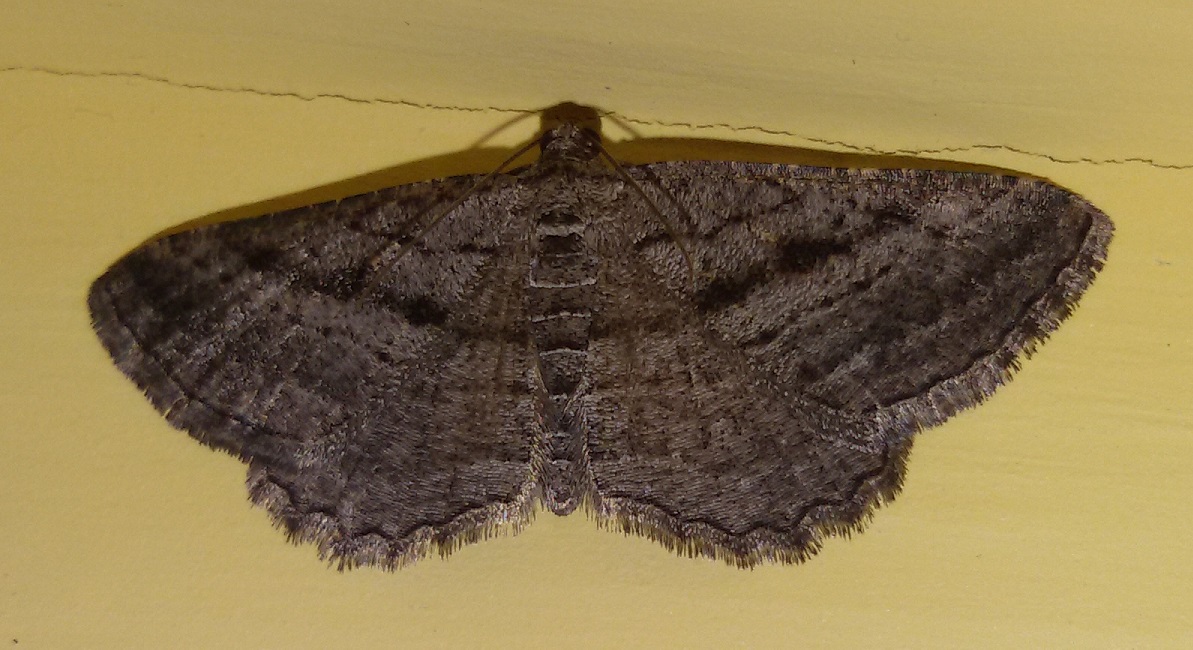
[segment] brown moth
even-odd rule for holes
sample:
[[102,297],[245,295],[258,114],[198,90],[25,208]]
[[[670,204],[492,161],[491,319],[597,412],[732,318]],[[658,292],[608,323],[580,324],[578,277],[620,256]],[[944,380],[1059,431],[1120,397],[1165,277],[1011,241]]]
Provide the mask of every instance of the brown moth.
[[313,542],[341,567],[373,563],[389,568],[526,524],[539,504],[561,516],[584,504],[601,524],[651,537],[684,554],[718,557],[741,566],[803,560],[816,551],[825,535],[857,530],[875,507],[897,494],[915,433],[981,401],[1009,378],[1020,358],[1059,325],[1101,267],[1113,229],[1106,216],[1080,197],[1039,179],[939,170],[859,169],[687,160],[622,167],[607,164],[590,114],[543,131],[539,161],[510,173],[428,180],[242,221],[215,224],[163,237],[131,252],[95,281],[88,298],[95,329],[117,364],[174,426],[247,462],[250,496],[297,540]]

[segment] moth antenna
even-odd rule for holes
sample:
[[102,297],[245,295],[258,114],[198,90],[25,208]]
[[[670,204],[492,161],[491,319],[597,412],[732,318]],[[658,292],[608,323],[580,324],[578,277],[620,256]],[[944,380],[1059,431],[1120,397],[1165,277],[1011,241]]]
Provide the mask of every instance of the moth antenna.
[[[686,264],[693,291],[697,285],[697,268],[689,252],[669,220],[636,180],[627,173],[624,168],[607,150],[597,137],[592,139],[594,143],[603,157],[619,175],[625,181],[644,199],[647,205],[663,226],[668,235],[678,248]],[[689,222],[694,220],[684,205],[669,192],[666,188],[662,186],[661,190],[669,195],[672,202]]]
[[516,115],[508,120],[499,124],[489,131],[485,133],[471,144],[472,148],[480,147],[492,139],[495,135],[504,131],[510,128],[514,125],[539,113],[539,111],[517,111]]
[[601,118],[610,122],[619,127],[633,138],[641,139],[642,137],[639,132],[635,129],[631,123],[612,112],[601,112]]
[[[497,167],[477,181],[458,197],[437,212],[430,222],[418,230],[408,242],[402,244],[389,263],[395,263],[401,259],[433,228],[471,196],[486,186],[499,174],[517,159],[538,143],[539,139],[534,139],[519,148]],[[394,245],[389,245],[376,253],[369,262],[370,274],[374,276],[387,252],[392,249]],[[366,295],[375,287],[377,280],[373,278],[362,290],[361,295]],[[428,214],[433,206],[429,206],[415,217],[414,221],[420,221],[424,215]]]

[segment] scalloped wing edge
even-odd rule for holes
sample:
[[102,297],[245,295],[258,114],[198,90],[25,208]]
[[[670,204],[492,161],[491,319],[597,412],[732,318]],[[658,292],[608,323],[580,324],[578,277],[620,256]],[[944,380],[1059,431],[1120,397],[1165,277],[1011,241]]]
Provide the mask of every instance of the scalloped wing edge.
[[1076,305],[1103,266],[1114,227],[1106,215],[1080,196],[1073,195],[1072,209],[1079,209],[1091,220],[1084,239],[1072,261],[1059,271],[1054,282],[1027,310],[1020,325],[1010,332],[1000,348],[975,362],[968,370],[933,387],[926,394],[904,400],[875,413],[871,426],[888,438],[884,465],[877,472],[861,477],[848,499],[837,503],[814,506],[805,511],[797,536],[761,529],[737,536],[703,523],[684,523],[655,506],[614,498],[587,501],[586,510],[595,515],[599,527],[646,537],[681,556],[713,558],[744,569],[768,562],[801,563],[818,554],[828,536],[848,537],[863,530],[879,507],[894,500],[901,490],[915,434],[938,425],[959,412],[977,406],[1012,379],[1022,360],[1027,358],[1073,313]]
[[172,427],[187,433],[205,446],[229,454],[248,466],[246,483],[250,502],[268,512],[275,527],[284,530],[290,543],[298,544],[315,543],[320,558],[340,570],[372,565],[392,571],[434,554],[444,557],[466,545],[501,535],[518,533],[532,522],[540,496],[537,478],[541,461],[534,459],[527,479],[513,501],[492,504],[462,513],[441,526],[425,526],[400,539],[389,541],[378,535],[347,536],[335,526],[330,517],[321,513],[300,513],[292,507],[288,492],[270,480],[261,465],[234,444],[249,426],[233,414],[223,412],[190,394],[160,367],[160,362],[144,348],[130,330],[124,326],[107,292],[107,272],[93,283],[88,298],[93,328],[118,367],[141,391]]
[[[1001,348],[975,363],[967,371],[933,387],[929,392],[888,407],[896,416],[875,415],[874,426],[894,436],[886,451],[883,469],[861,480],[847,501],[810,507],[796,537],[760,529],[739,537],[704,524],[684,524],[656,507],[619,499],[585,500],[585,510],[594,514],[600,527],[647,537],[679,555],[710,557],[744,569],[765,562],[800,563],[817,554],[828,536],[848,536],[862,531],[877,509],[900,493],[915,433],[937,425],[959,412],[980,404],[1019,370],[1021,360],[1029,357],[1070,314],[1103,265],[1114,228],[1105,214],[1076,194],[1074,203],[1091,219],[1086,237],[1073,261],[1058,273],[1057,279],[1024,316],[1023,326],[1011,331]],[[443,526],[426,526],[399,540],[389,541],[377,535],[344,536],[325,514],[315,513],[300,515],[290,505],[289,496],[233,444],[236,435],[217,441],[208,429],[238,430],[247,427],[232,414],[224,413],[190,395],[166,373],[127,328],[115,325],[122,322],[106,292],[107,272],[93,283],[87,299],[94,330],[120,370],[131,379],[173,427],[187,432],[205,445],[228,453],[249,464],[247,483],[251,502],[269,512],[275,526],[285,530],[292,544],[315,543],[320,557],[342,570],[371,564],[391,571],[438,552],[441,558],[466,545],[497,536],[518,533],[533,520],[538,502],[538,458],[522,490],[512,502],[493,504],[461,514]]]

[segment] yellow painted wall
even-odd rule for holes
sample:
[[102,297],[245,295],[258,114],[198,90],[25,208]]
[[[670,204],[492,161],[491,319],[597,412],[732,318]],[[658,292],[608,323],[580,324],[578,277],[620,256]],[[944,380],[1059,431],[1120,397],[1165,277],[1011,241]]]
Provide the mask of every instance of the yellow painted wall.
[[[17,648],[632,647],[1193,648],[1193,191],[1193,5],[1182,2],[713,2],[376,1],[210,2],[9,0],[0,17],[0,645]],[[859,538],[832,540],[810,564],[741,571],[716,562],[676,558],[651,542],[600,530],[583,517],[541,516],[527,531],[394,572],[329,570],[310,547],[291,547],[245,499],[242,466],[171,429],[113,366],[90,331],[84,297],[90,282],[114,259],[161,230],[216,211],[236,216],[445,173],[483,171],[535,127],[526,119],[476,147],[485,136],[519,114],[569,99],[613,111],[634,133],[606,125],[612,139],[714,139],[843,152],[896,153],[1002,166],[1050,178],[1094,200],[1118,225],[1108,265],[1071,320],[993,400],[920,437],[904,492]],[[684,142],[639,152],[737,151],[727,144]]]

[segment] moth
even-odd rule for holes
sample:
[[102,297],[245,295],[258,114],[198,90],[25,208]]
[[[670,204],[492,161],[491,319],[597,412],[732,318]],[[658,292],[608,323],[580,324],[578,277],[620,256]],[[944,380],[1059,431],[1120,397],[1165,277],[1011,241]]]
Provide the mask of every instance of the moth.
[[1045,181],[1015,176],[933,170],[835,168],[695,159],[621,167],[604,152],[591,108],[542,131],[538,162],[510,172],[413,183],[251,219],[215,224],[163,237],[130,252],[96,280],[87,298],[98,337],[115,362],[174,426],[248,464],[248,492],[295,541],[310,542],[341,568],[370,564],[390,568],[527,524],[539,506],[562,516],[584,506],[601,525],[649,537],[682,554],[719,558],[739,566],[805,560],[828,535],[858,531],[873,509],[898,493],[915,434],[988,397],[1068,314],[1102,265],[1112,233],[1111,221],[1088,201]]

